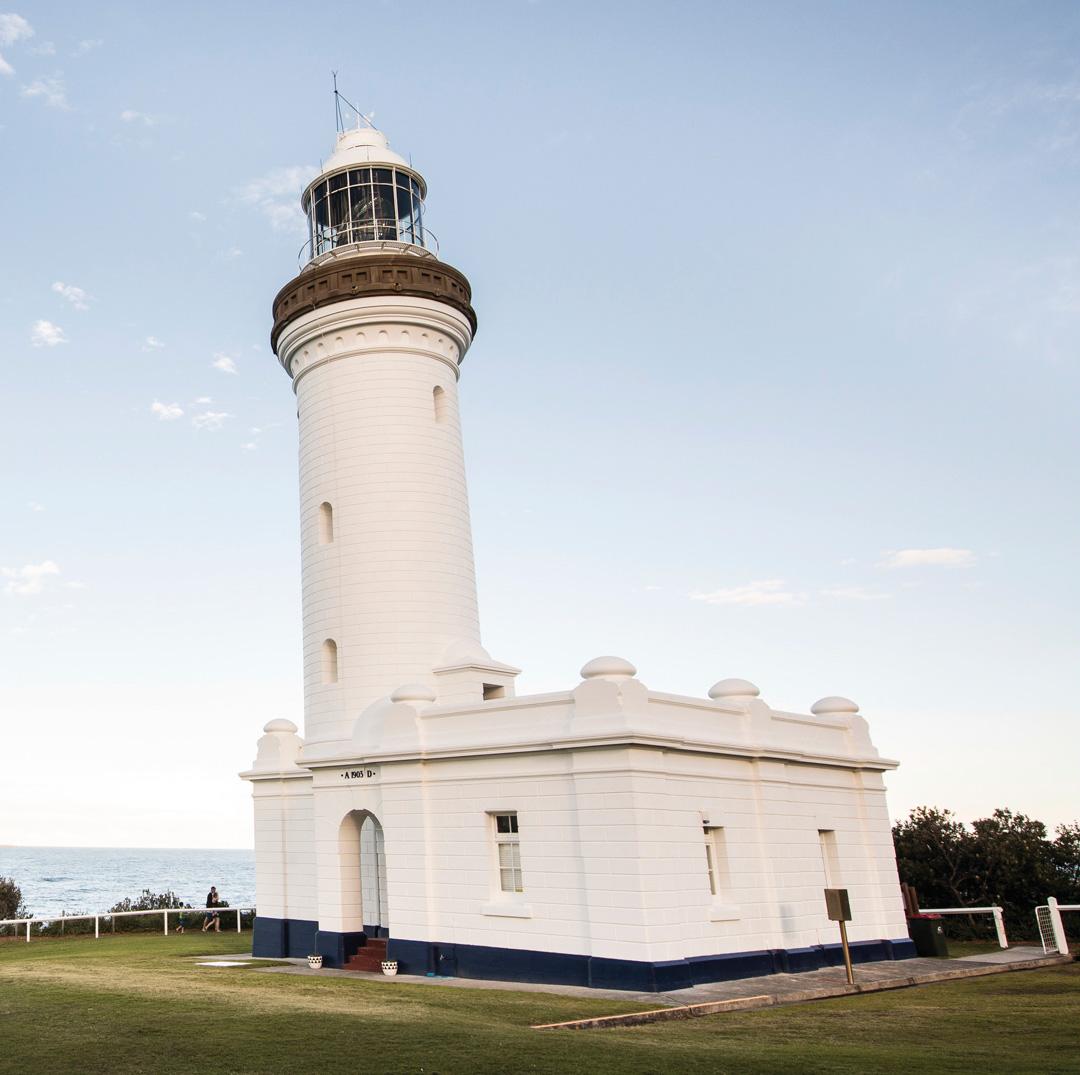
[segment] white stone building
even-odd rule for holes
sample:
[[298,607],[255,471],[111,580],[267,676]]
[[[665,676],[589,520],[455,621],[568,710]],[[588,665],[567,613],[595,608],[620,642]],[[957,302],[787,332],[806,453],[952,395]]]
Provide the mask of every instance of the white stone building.
[[516,668],[491,658],[481,645],[457,392],[460,368],[477,326],[468,281],[437,257],[423,218],[424,180],[374,129],[363,127],[339,135],[334,153],[302,197],[311,232],[302,270],[275,299],[272,344],[296,391],[299,421],[305,688],[304,738],[288,719],[267,723],[252,769],[258,907],[253,950],[267,956],[323,954],[327,964],[375,969],[384,952],[407,972],[652,989],[840,962],[836,924],[826,920],[823,887],[849,889],[856,960],[912,955],[900,896],[882,778],[896,763],[879,757],[856,705],[840,697],[823,698],[805,715],[772,710],[748,681],[723,680],[698,699],[650,690],[626,660],[602,656],[584,665],[581,681],[564,692],[516,697]]

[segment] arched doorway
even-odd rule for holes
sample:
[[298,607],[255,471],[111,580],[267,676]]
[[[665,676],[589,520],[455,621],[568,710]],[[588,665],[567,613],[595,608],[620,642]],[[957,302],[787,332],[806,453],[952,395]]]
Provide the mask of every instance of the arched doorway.
[[389,929],[384,831],[376,816],[368,811],[354,809],[342,820],[339,841],[339,860],[341,872],[342,908],[349,923],[347,928],[356,931],[361,930],[370,937],[388,937]]
[[360,872],[364,930],[369,936],[388,937],[389,920],[388,915],[384,833],[381,824],[374,815],[367,814],[360,829]]

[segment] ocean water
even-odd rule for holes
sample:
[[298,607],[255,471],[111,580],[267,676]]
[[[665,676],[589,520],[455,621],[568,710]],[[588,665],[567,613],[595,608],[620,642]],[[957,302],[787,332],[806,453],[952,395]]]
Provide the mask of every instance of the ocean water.
[[202,906],[211,884],[217,887],[220,898],[234,906],[255,904],[254,852],[249,850],[0,847],[0,876],[12,877],[21,889],[25,905],[36,918],[52,914],[105,911],[126,897],[137,898],[144,888],[156,893],[171,890],[192,906]]

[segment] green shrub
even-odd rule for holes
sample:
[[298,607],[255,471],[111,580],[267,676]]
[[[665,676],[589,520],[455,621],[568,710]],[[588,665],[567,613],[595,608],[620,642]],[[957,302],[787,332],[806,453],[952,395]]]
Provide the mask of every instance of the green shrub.
[[[126,897],[109,908],[109,912],[146,911],[170,909],[188,909],[191,905],[185,903],[171,890],[161,893],[154,893],[148,889],[143,889],[140,895],[134,898]],[[110,919],[109,928],[112,932],[160,932],[162,928],[162,919],[155,915],[138,915],[127,917],[118,917]],[[177,916],[170,916],[170,929],[175,921]]]
[[[0,876],[0,919],[26,918],[31,914],[23,902],[21,890],[12,877]],[[16,932],[21,927],[13,926],[0,927],[0,935],[8,935]]]

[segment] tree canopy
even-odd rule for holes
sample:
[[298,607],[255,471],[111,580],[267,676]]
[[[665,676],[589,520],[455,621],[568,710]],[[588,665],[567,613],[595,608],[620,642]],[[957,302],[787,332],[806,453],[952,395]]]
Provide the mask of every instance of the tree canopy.
[[976,820],[969,826],[958,820],[951,810],[923,806],[913,809],[907,818],[896,823],[892,829],[900,879],[915,887],[922,907],[1002,906],[1009,932],[1018,936],[1032,936],[1035,929],[1034,908],[1053,895],[1062,903],[1080,903],[1080,822],[1058,826],[1052,840],[1042,822],[1005,808],[996,809],[990,817]]

